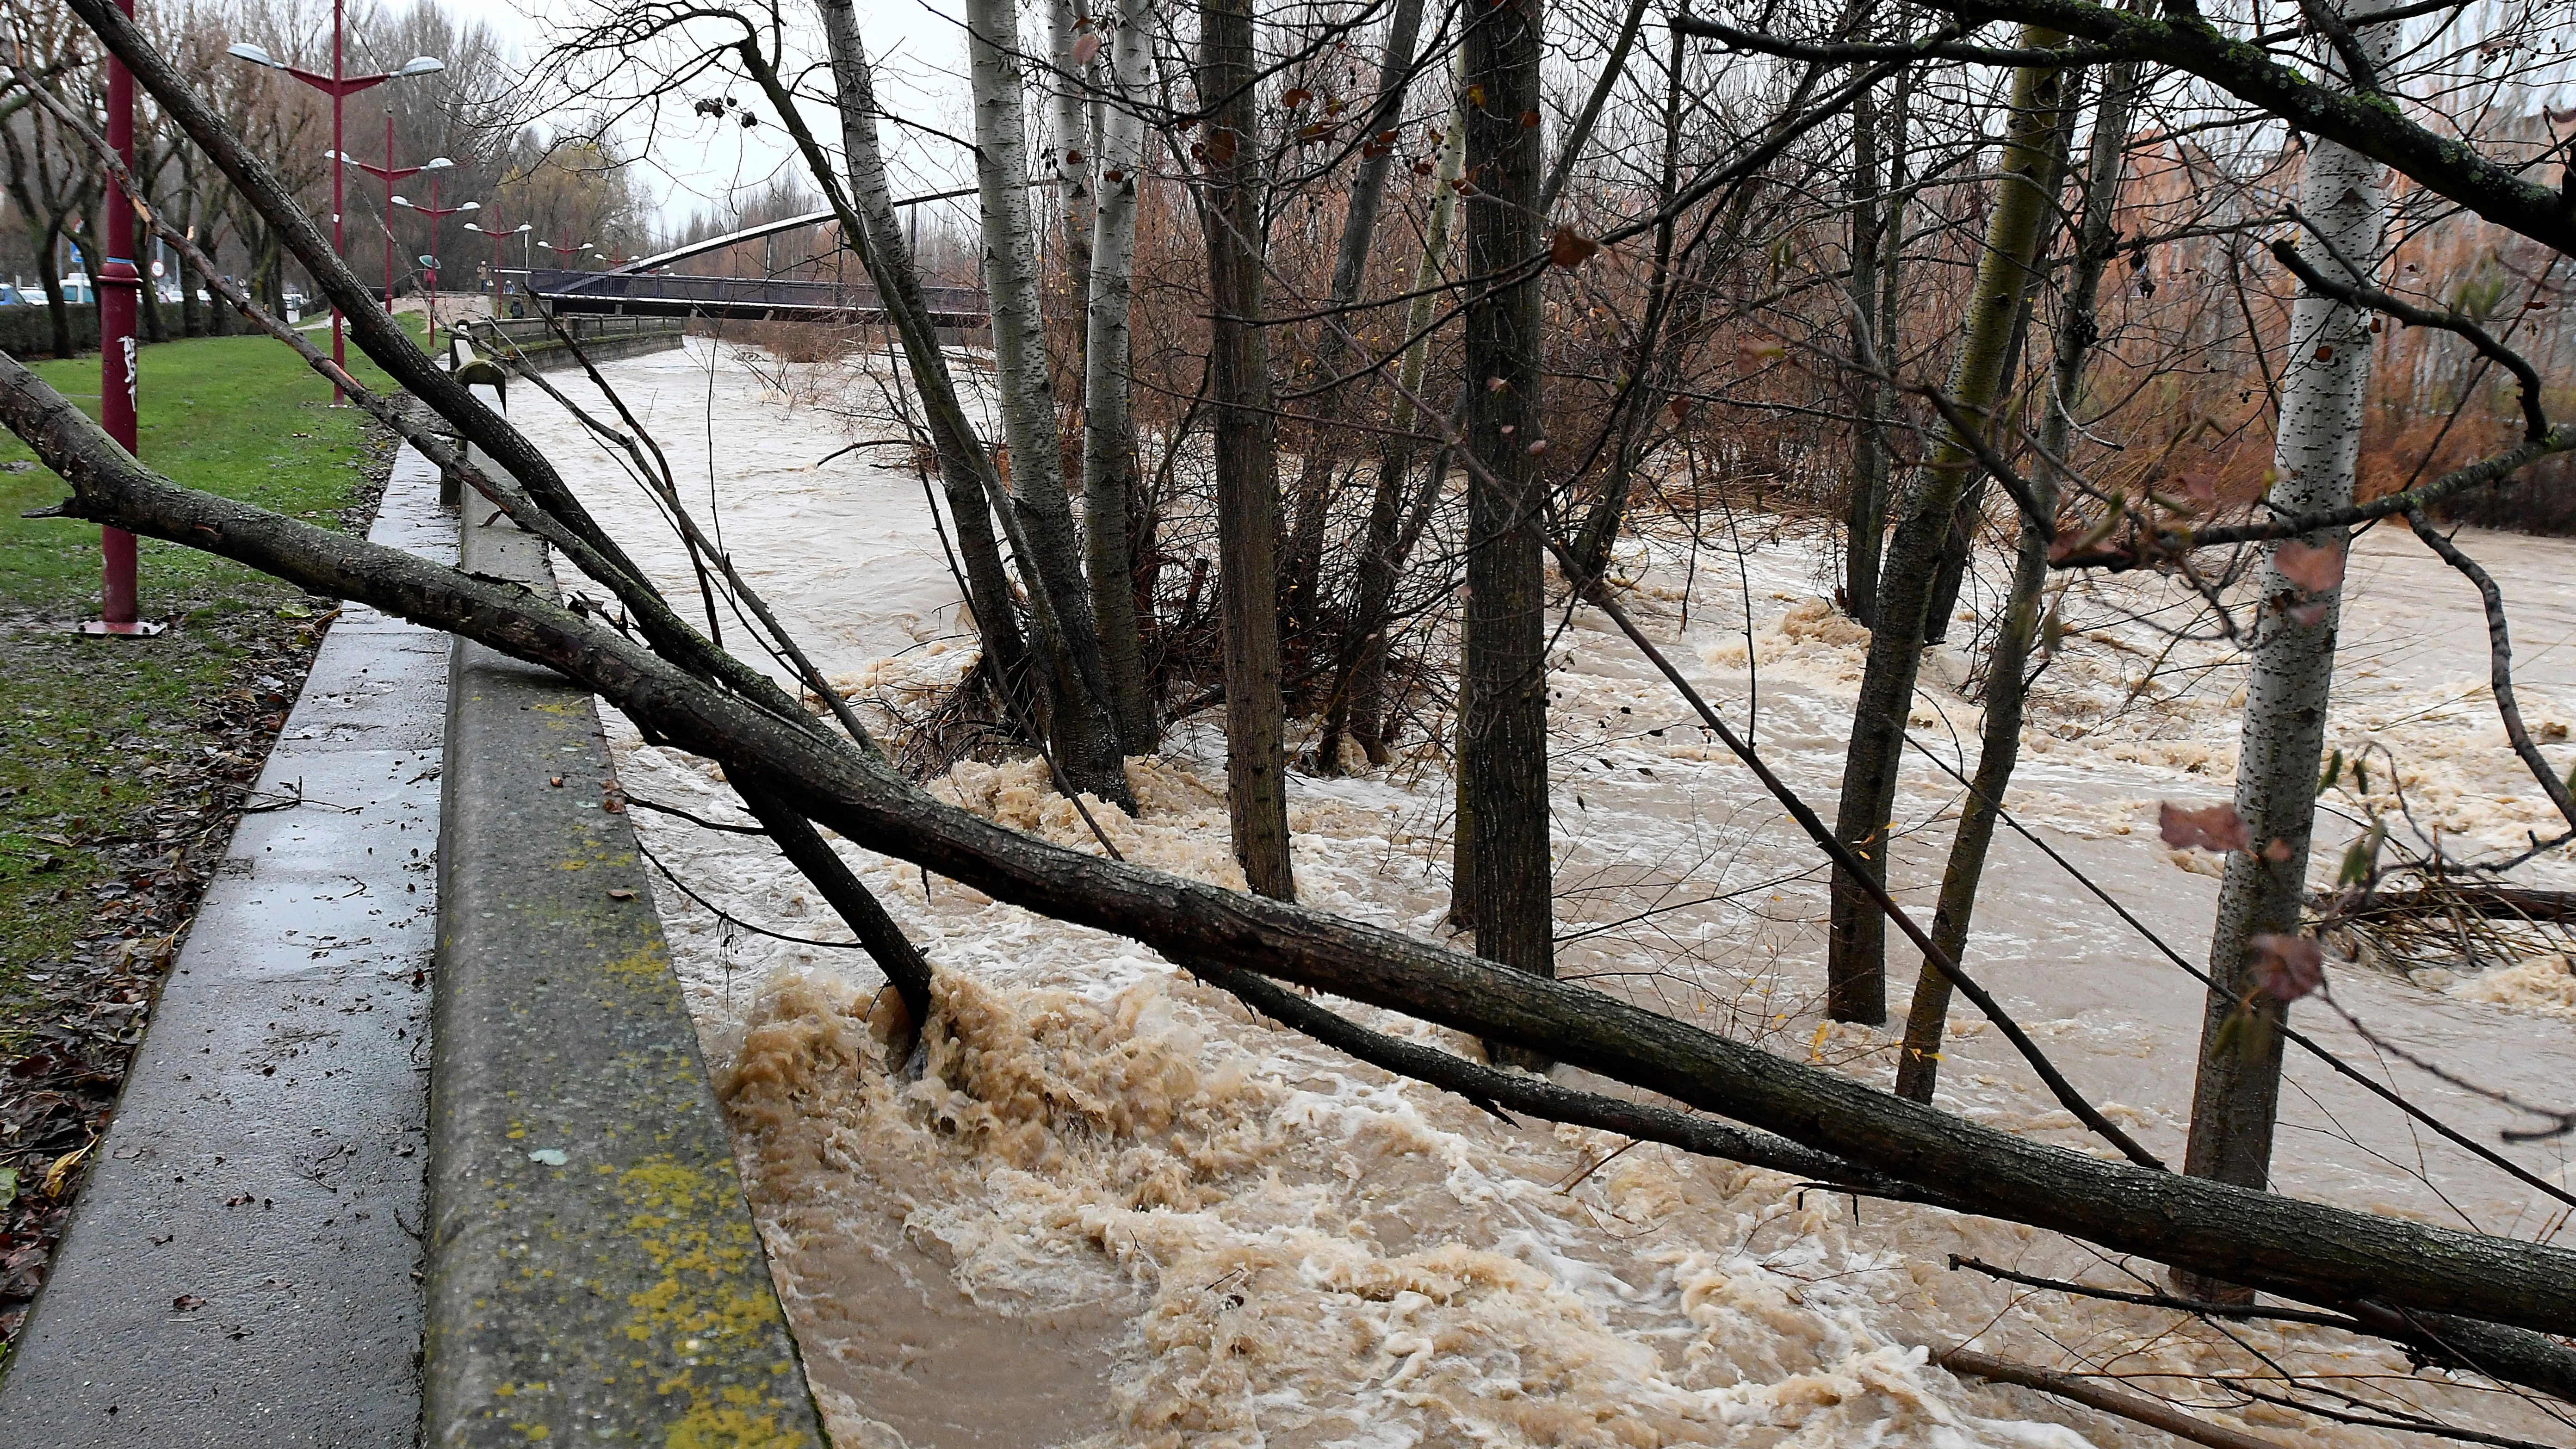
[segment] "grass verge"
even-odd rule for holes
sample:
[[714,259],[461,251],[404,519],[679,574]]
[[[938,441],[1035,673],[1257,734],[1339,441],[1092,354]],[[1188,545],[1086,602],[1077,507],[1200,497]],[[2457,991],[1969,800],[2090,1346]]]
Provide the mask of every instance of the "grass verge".
[[[67,490],[17,439],[0,432],[0,921],[0,1195],[0,1370],[47,1263],[160,981],[336,605],[208,553],[143,539],[139,583],[145,616],[170,626],[154,639],[91,639],[64,627],[97,611],[98,531],[93,525],[20,516],[58,502]],[[391,438],[352,407],[330,408],[328,388],[291,352],[266,337],[228,337],[168,343],[141,352],[139,455],[176,481],[333,527],[364,530],[391,464]],[[96,356],[34,365],[39,376],[95,413],[101,373]],[[353,357],[361,380],[383,387],[382,374]]]

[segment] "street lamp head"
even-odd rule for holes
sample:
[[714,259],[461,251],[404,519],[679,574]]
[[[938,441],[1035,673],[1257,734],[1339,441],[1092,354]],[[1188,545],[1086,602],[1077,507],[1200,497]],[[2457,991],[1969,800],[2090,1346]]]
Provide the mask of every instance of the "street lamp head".
[[533,224],[529,223],[523,223],[519,227],[514,229],[512,234],[525,233],[533,231]]
[[408,209],[416,209],[415,204],[399,194],[396,194],[390,197],[391,204]]
[[287,68],[263,48],[257,45],[248,43],[236,43],[229,47],[228,53],[232,56],[266,67],[282,69]]
[[[398,77],[410,77],[444,71],[445,67],[443,60],[433,57],[424,55],[413,57],[393,74]],[[236,47],[236,53],[241,48]]]
[[470,200],[461,204],[456,210],[462,212],[475,212],[481,210],[479,202]]
[[456,164],[452,159],[441,156],[432,159],[422,165],[420,169],[424,171],[451,168]]

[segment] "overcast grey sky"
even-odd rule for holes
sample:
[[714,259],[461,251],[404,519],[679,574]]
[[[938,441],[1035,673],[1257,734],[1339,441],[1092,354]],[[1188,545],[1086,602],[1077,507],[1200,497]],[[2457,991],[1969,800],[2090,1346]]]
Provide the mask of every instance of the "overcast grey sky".
[[[757,103],[763,124],[750,129],[696,117],[684,105],[668,108],[663,134],[647,137],[635,126],[625,140],[642,163],[635,180],[655,201],[664,227],[676,227],[694,210],[721,205],[730,189],[757,189],[787,168],[803,179],[784,129]],[[971,124],[963,87],[964,35],[951,0],[857,0],[862,28],[877,72],[880,99],[891,114],[960,134]],[[592,11],[590,0],[437,0],[457,21],[482,21],[511,47],[521,74],[546,50],[555,26]],[[971,181],[971,169],[956,146],[907,128],[889,126],[885,139],[898,190],[939,190]],[[830,143],[837,135],[837,122],[809,107],[816,134]],[[739,101],[755,102],[746,84],[729,87]],[[809,26],[799,26],[800,37],[819,41]]]

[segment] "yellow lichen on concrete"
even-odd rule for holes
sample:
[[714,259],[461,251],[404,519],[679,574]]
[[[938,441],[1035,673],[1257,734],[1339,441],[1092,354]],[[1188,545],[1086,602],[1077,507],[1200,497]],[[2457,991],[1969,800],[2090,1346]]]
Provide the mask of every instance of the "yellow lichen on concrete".
[[775,1298],[751,1278],[761,1251],[746,1217],[716,1210],[736,1188],[730,1173],[663,1156],[619,1172],[615,1190],[625,1210],[625,1233],[659,1278],[626,1298],[635,1316],[624,1326],[625,1337],[639,1344],[651,1344],[682,1365],[656,1387],[659,1394],[684,1396],[689,1405],[665,1437],[671,1445],[756,1446],[802,1442],[778,1427],[777,1400],[757,1390],[700,1383],[700,1364],[711,1359],[735,1372],[758,1372],[760,1365],[728,1362],[726,1356],[761,1340],[782,1321]]
[[658,985],[670,975],[670,967],[667,949],[658,936],[653,942],[625,956],[603,961],[601,969],[611,976],[633,986]]

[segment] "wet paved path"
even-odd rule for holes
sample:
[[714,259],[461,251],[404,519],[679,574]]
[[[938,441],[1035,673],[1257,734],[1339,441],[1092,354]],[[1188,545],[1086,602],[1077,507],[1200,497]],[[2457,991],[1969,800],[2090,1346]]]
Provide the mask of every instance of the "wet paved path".
[[[27,1446],[411,1446],[420,1425],[421,1263],[435,866],[449,642],[352,603],[330,629],[254,797],[275,807],[244,817],[167,982],[61,1253],[0,1393],[0,1441]],[[454,559],[455,518],[438,506],[436,470],[403,448],[370,537],[442,562]]]

